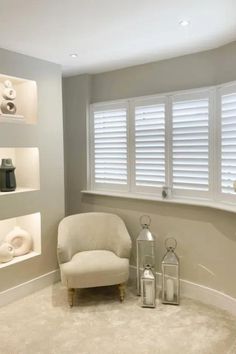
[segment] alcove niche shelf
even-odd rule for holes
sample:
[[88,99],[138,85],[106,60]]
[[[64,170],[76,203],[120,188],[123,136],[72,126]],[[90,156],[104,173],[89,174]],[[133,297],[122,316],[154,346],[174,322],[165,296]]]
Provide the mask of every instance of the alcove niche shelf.
[[30,258],[35,257],[41,254],[41,214],[38,212],[32,214],[20,216],[13,218],[5,219],[0,221],[0,244],[2,244],[6,235],[16,227],[18,226],[26,231],[32,236],[33,242],[33,246],[32,251],[24,255],[20,256],[13,257],[11,261],[4,263],[0,263],[0,269],[26,260]]
[[[36,124],[37,120],[37,85],[35,81],[0,74],[0,122],[7,123],[15,123],[32,124]],[[6,100],[14,103],[16,110],[15,114],[7,114],[2,112],[1,103]],[[4,97],[5,84],[6,82],[12,85],[13,90],[15,90],[16,96],[13,100],[9,100]]]
[[15,191],[11,192],[0,192],[0,197],[3,195],[10,195],[15,193],[19,193],[33,191],[40,189],[40,183],[39,160],[39,151],[37,147],[12,148],[6,147],[8,148],[0,148],[0,162],[4,157],[4,159],[8,158],[12,159],[13,164],[16,168],[15,171],[16,181],[17,187]]

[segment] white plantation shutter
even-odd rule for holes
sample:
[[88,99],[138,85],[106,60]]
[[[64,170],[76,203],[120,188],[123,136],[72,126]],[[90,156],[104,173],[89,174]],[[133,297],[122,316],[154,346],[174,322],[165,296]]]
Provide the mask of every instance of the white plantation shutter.
[[236,177],[236,82],[225,85],[163,95],[129,99],[91,105],[89,145],[89,186],[96,191],[143,193],[148,199],[151,194],[159,200],[163,186],[169,187],[173,192],[169,194],[168,199],[182,198],[207,199],[216,202],[227,202],[236,203],[236,193],[235,189]]
[[146,190],[156,188],[161,188],[165,183],[165,108],[165,103],[163,102],[150,104],[143,102],[142,106],[136,104],[135,111],[135,165],[135,188],[141,190]]
[[236,87],[234,87],[234,92],[222,95],[221,98],[221,192],[223,193],[236,195],[233,186],[235,180],[236,182]]
[[94,106],[93,115],[93,160],[94,164],[93,169],[93,182],[97,190],[106,188],[118,190],[127,189],[127,180],[128,176],[127,165],[128,158],[127,145],[127,109],[125,105],[114,105],[95,108]]
[[184,97],[181,99],[176,96],[173,98],[172,115],[172,176],[173,190],[180,191],[183,191],[178,194],[187,195],[192,193],[199,196],[208,192],[209,188],[209,98],[207,93],[202,95],[198,93],[199,94]]

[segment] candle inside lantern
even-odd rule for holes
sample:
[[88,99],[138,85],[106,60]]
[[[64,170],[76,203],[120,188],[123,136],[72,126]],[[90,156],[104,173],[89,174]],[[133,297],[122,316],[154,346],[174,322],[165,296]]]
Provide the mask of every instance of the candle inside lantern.
[[166,282],[166,297],[167,301],[168,301],[172,302],[174,299],[174,280],[170,278],[168,278]]
[[145,301],[147,305],[151,305],[153,303],[152,296],[152,284],[150,282],[146,281],[145,284]]

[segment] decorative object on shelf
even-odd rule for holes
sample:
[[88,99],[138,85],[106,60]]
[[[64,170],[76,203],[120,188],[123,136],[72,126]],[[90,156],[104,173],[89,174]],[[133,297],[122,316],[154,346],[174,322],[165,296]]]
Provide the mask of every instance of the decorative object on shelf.
[[6,242],[5,242],[0,245],[0,262],[3,263],[8,262],[12,260],[14,255],[14,247],[10,244]]
[[32,250],[33,242],[32,237],[27,231],[20,228],[21,227],[16,226],[11,232],[7,234],[5,238],[5,242],[7,242],[13,246],[14,250],[14,256],[20,256],[28,253]]
[[1,110],[2,113],[5,114],[13,115],[15,114],[17,110],[16,105],[13,101],[16,99],[16,91],[12,86],[12,82],[9,80],[5,80],[3,85],[4,85],[2,92],[2,95],[3,99],[0,106]]
[[9,80],[5,80],[4,85],[4,87],[2,95],[4,99],[9,100],[14,100],[16,97],[16,91],[12,86],[12,82]]
[[141,278],[143,271],[145,265],[149,264],[153,270],[154,275],[155,273],[155,239],[154,235],[150,232],[149,227],[151,223],[151,219],[148,215],[144,215],[140,217],[140,223],[142,227],[142,229],[139,234],[136,241],[137,257],[137,294],[141,296]]
[[147,264],[148,265],[145,265],[143,273],[141,277],[141,305],[142,307],[146,307],[155,308],[156,304],[156,284],[155,275],[153,272],[151,265]]
[[16,187],[15,168],[12,163],[12,161],[9,157],[8,159],[2,159],[1,165],[0,168],[0,191],[3,192],[8,192],[15,191]]
[[178,305],[179,303],[180,294],[179,275],[179,259],[175,252],[177,245],[177,241],[173,238],[168,238],[165,242],[165,246],[167,251],[163,258],[162,263],[162,304],[171,304]]
[[3,101],[1,104],[1,110],[3,114],[9,114],[14,115],[16,112],[16,107],[14,103],[12,102],[7,101]]

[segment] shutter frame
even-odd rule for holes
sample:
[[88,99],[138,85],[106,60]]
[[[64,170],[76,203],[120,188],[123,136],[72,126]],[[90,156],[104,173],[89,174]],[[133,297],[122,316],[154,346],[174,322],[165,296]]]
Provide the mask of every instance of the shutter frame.
[[[89,153],[90,157],[89,161],[90,169],[90,185],[93,190],[102,191],[116,191],[127,192],[128,190],[129,179],[128,162],[128,105],[126,101],[117,101],[119,102],[100,103],[91,105],[90,116],[90,145]],[[118,115],[119,110],[125,112],[121,117],[112,119],[113,112],[117,111]],[[104,116],[105,114],[104,122],[101,124],[99,117],[100,113]],[[117,142],[114,141],[114,135],[116,135]],[[111,182],[113,178],[115,178],[115,183]],[[124,156],[122,161],[121,153]],[[104,175],[111,176],[106,178]],[[122,183],[118,183],[120,179]],[[122,138],[118,136],[123,135]],[[118,163],[120,158],[120,165]],[[122,126],[120,130],[119,126]],[[111,166],[114,166],[113,170]],[[99,179],[102,182],[98,182]]]
[[[167,184],[166,161],[166,142],[165,138],[166,130],[167,97],[161,96],[152,96],[152,97],[136,99],[132,102],[132,132],[133,144],[132,159],[133,163],[132,186],[132,191],[136,193],[141,193],[146,195],[155,193],[155,195],[161,197],[162,187]],[[160,179],[160,182],[154,186],[150,185],[152,182],[152,176],[147,176],[153,172],[149,171],[142,171],[145,164],[142,166],[141,159],[141,155],[143,155],[143,161],[146,163],[149,157],[153,156],[154,178],[156,174],[158,180],[158,175],[162,175],[163,183]],[[140,117],[137,117],[138,109],[140,115],[142,109],[151,109],[162,105],[163,109],[160,113],[158,120],[154,112],[153,111],[148,119],[147,126],[144,121],[142,124]],[[158,169],[158,164],[157,157],[163,155],[163,164],[160,160],[160,169]],[[156,143],[156,137],[163,138],[163,143]],[[150,179],[150,182],[147,181],[146,186],[144,180],[142,185],[141,178],[146,179],[144,178]],[[145,135],[147,138],[146,147],[144,147],[144,142],[140,141],[145,139]],[[162,119],[161,116],[163,116],[163,123],[162,128],[159,124]],[[165,150],[161,154],[160,149]],[[142,126],[148,130],[141,129]],[[140,163],[137,164],[138,159]],[[153,152],[149,151],[153,150]],[[142,172],[143,176],[141,176]]]
[[[174,198],[182,197],[199,199],[210,199],[213,193],[212,184],[212,170],[213,166],[212,159],[212,151],[213,137],[211,133],[213,110],[213,101],[211,91],[209,90],[201,90],[193,92],[179,93],[171,96],[171,108],[172,126],[171,133],[172,137],[171,152],[171,166],[172,194]],[[206,106],[206,114],[202,107],[204,101],[209,103]],[[189,108],[185,115],[184,110],[184,106],[189,106]],[[198,112],[192,115],[192,111],[195,107]],[[194,120],[188,120],[191,114]],[[191,174],[191,165],[193,170],[192,177]],[[182,178],[181,177],[181,169],[183,169]],[[207,190],[203,190],[204,184]],[[197,175],[202,173],[202,177]],[[204,166],[201,171],[202,164]],[[197,143],[199,141],[199,147]],[[178,183],[179,187],[177,188]]]
[[[236,202],[236,192],[233,191],[233,181],[236,180],[236,84],[234,83],[220,86],[217,93],[218,107],[218,133],[219,145],[218,154],[219,158],[218,167],[218,198],[222,201]],[[227,100],[234,101],[233,106],[235,107],[234,112],[227,112],[230,104],[224,103],[224,99]],[[226,179],[229,179],[230,188],[228,189],[229,193],[224,190],[224,186],[227,182]],[[227,154],[230,155],[230,159],[227,160]],[[231,149],[226,145],[231,145]],[[231,123],[228,125],[229,121]],[[224,152],[226,150],[229,152]],[[231,153],[228,151],[231,150]],[[225,169],[227,172],[225,173]]]

